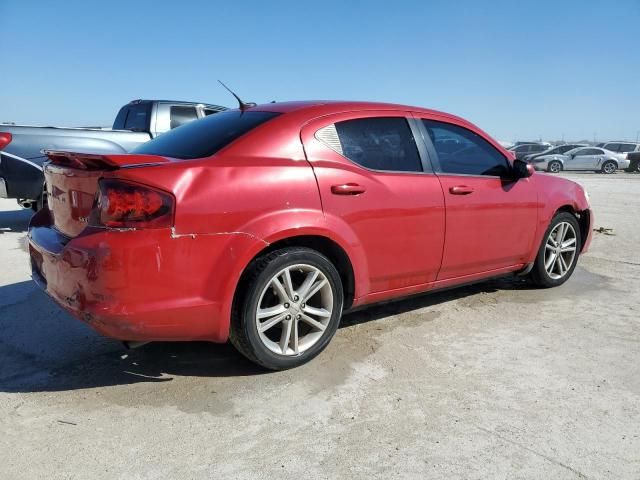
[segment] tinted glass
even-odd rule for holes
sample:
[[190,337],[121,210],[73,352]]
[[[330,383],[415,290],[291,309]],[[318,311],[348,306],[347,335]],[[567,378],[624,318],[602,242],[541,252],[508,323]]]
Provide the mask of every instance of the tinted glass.
[[356,163],[370,169],[389,171],[422,171],[422,166],[415,141],[406,119],[398,117],[391,117],[387,118],[366,118],[350,120],[336,123],[335,127],[343,155]]
[[604,145],[603,144],[603,148],[607,149],[611,151],[618,152],[621,146],[621,144],[617,143],[608,143]]
[[558,148],[558,153],[564,154],[564,153],[577,147],[574,145],[564,145],[559,147]]
[[123,106],[119,111],[114,121],[112,128],[115,130],[123,130],[126,118],[128,111],[128,106]]
[[170,106],[170,128],[173,129],[197,119],[197,112],[195,107],[179,106]]
[[622,153],[631,152],[635,150],[636,145],[634,144],[618,144],[620,145],[618,150],[617,151]]
[[548,149],[548,147],[543,145],[531,145],[531,152],[536,153],[544,151]]
[[128,105],[128,110],[124,126],[124,130],[140,131],[144,131],[148,130],[151,104],[147,103]]
[[508,163],[506,159],[499,151],[480,136],[464,128],[455,125],[429,120],[422,120],[433,143],[437,153],[441,170],[445,173],[500,176],[505,175],[508,171]]
[[576,152],[575,155],[579,156],[594,155],[599,155],[603,152],[601,150],[593,148],[585,148]]
[[183,159],[202,158],[210,156],[251,130],[280,114],[272,112],[242,112],[238,110],[229,110],[215,115],[211,115],[196,122],[191,122],[168,132],[134,149],[131,153],[158,155]]
[[204,110],[204,115],[207,116],[212,114],[219,113],[219,110],[205,109]]

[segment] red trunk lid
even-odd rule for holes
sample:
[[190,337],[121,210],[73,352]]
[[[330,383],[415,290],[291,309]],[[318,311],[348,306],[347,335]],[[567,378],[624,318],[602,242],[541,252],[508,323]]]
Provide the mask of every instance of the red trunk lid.
[[99,188],[98,181],[106,171],[111,171],[130,166],[148,166],[171,162],[165,157],[146,155],[100,155],[53,151],[45,151],[50,160],[44,167],[48,204],[53,224],[58,231],[69,237],[74,237],[80,234],[87,225],[96,200],[96,194]]

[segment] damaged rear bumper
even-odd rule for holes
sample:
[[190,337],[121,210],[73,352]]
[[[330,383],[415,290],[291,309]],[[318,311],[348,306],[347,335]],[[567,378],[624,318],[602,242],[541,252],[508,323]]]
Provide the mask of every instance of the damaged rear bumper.
[[134,341],[165,341],[200,340],[223,342],[227,340],[229,327],[229,275],[216,275],[229,259],[230,242],[238,240],[231,234],[182,236],[177,238],[169,229],[119,231],[87,228],[80,236],[70,239],[61,234],[50,225],[48,209],[43,209],[34,216],[30,224],[28,237],[33,279],[58,303],[74,316],[82,320],[104,335],[121,340]]

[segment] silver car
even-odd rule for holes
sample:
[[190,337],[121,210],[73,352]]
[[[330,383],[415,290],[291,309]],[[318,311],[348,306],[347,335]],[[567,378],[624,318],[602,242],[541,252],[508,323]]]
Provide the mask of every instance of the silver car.
[[628,167],[630,162],[626,157],[626,154],[622,154],[595,147],[580,147],[568,151],[564,154],[557,154],[545,155],[535,158],[531,162],[535,169],[540,170],[545,170],[553,173],[557,173],[563,170],[582,170],[602,172],[608,174],[615,173],[617,169],[624,169]]

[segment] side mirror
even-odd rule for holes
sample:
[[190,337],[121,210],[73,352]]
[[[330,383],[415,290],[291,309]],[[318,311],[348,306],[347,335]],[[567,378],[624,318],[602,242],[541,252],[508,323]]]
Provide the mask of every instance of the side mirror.
[[526,178],[530,177],[534,174],[534,169],[532,165],[525,162],[521,160],[514,160],[513,165],[513,171],[515,179]]

